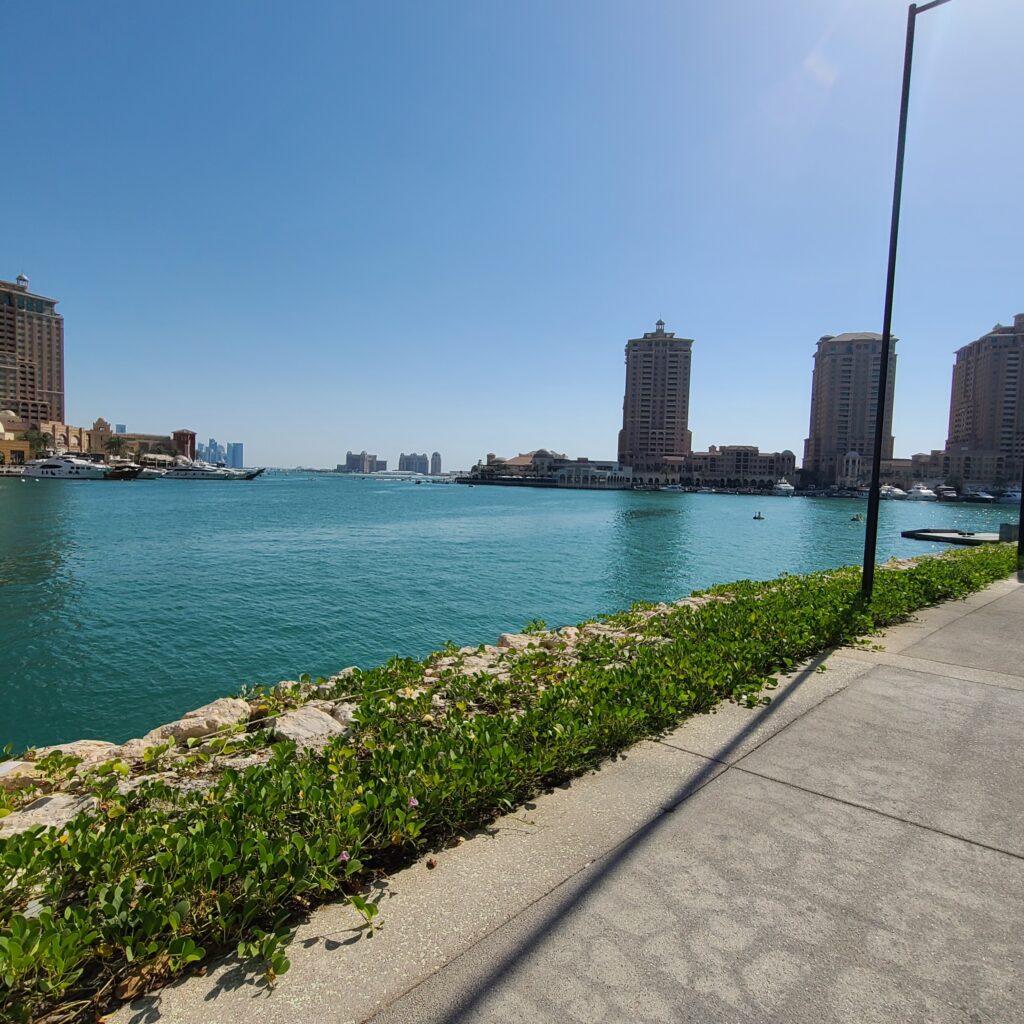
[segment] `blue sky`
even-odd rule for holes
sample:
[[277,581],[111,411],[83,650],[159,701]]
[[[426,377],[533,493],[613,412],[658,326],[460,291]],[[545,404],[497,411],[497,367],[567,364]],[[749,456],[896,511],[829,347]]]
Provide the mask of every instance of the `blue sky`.
[[[695,338],[690,424],[696,444],[748,443],[803,452],[814,347],[820,335],[880,328],[906,4],[887,0],[447,2],[39,2],[19,6],[0,66],[6,120],[0,277],[29,274],[34,289],[60,299],[66,322],[68,419],[84,424],[101,415],[140,431],[193,427],[204,437],[246,442],[247,463],[331,465],[363,447],[395,460],[400,451],[441,450],[449,467],[541,446],[593,457],[613,457],[621,415],[624,343],[663,317],[678,334]],[[1024,80],[1024,5],[1016,0],[956,0],[919,18],[894,327],[900,339],[894,426],[898,456],[944,444],[953,350],[1024,309],[1021,250]]]

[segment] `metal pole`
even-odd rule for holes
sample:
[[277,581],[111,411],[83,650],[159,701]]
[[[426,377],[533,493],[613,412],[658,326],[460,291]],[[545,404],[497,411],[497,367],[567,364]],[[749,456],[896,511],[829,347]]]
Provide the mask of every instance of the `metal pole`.
[[882,345],[876,403],[876,422],[862,577],[862,596],[870,601],[874,583],[880,491],[880,465],[885,415],[888,369],[891,346],[891,324],[898,235],[912,60],[916,15],[949,2],[951,0],[933,0],[920,6],[910,4],[908,14],[898,139],[891,220]]
[[886,407],[886,398],[891,341],[891,325],[905,147],[914,37],[917,4],[910,4],[908,14],[897,151],[894,181],[883,326],[883,333],[876,398],[876,419],[862,575],[862,593],[865,599],[871,600],[874,580],[880,495],[880,467]]
[[1024,572],[1024,458],[1022,459],[1021,499],[1019,508],[1018,527],[1017,554],[1017,567],[1018,573]]

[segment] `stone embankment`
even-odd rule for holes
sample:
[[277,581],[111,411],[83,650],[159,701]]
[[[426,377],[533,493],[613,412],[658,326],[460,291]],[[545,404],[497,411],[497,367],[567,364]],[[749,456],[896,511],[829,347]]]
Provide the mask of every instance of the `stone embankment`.
[[[269,759],[273,743],[292,741],[300,748],[320,748],[333,738],[350,732],[357,724],[357,700],[364,696],[356,682],[360,670],[351,666],[330,677],[313,681],[285,680],[253,696],[220,698],[122,744],[86,739],[30,750],[17,759],[0,763],[0,786],[14,801],[13,810],[0,819],[0,838],[35,827],[60,828],[81,812],[95,809],[96,799],[79,791],[90,772],[116,770],[122,777],[121,790],[128,793],[145,777],[157,778],[181,789],[203,789],[226,768],[243,768]],[[543,651],[560,665],[573,665],[584,644],[602,640],[614,642],[621,654],[613,666],[626,664],[637,644],[663,643],[651,621],[677,607],[696,607],[724,596],[691,597],[632,611],[610,623],[597,622],[537,632],[501,635],[496,644],[447,650],[433,654],[423,661],[422,686],[433,691],[433,711],[440,716],[446,707],[445,683],[482,676],[499,681],[512,681],[514,667],[522,660]],[[538,681],[533,688],[543,690],[545,685]]]

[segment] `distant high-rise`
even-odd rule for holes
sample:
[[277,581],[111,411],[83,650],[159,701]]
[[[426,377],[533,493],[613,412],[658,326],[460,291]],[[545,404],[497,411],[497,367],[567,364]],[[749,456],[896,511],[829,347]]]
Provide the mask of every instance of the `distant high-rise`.
[[442,461],[440,453],[435,451],[431,456],[430,465],[430,474],[433,476],[437,476],[441,474],[442,470]]
[[962,446],[965,450],[998,454],[1017,461],[1024,456],[1024,383],[1021,376],[1024,353],[1024,314],[1017,314],[1012,326],[997,325],[988,333],[957,351],[952,380],[947,447]]
[[243,468],[244,464],[243,443],[236,442],[227,444],[226,459],[226,465],[230,468]]
[[347,452],[344,466],[338,466],[339,471],[364,474],[368,474],[386,470],[386,461],[378,459],[376,455],[369,454],[364,450],[359,453]]
[[63,317],[55,311],[57,300],[29,292],[29,279],[20,274],[14,282],[0,281],[0,409],[10,410],[35,427],[45,421],[63,423],[65,415],[64,386],[64,330]]
[[429,474],[429,459],[426,453],[420,454],[413,453],[409,454],[401,453],[398,467],[399,471],[419,473],[425,475]]
[[618,462],[637,470],[658,470],[670,458],[683,458],[692,451],[692,436],[688,426],[688,411],[691,365],[692,339],[676,338],[674,333],[665,331],[665,323],[658,319],[655,331],[628,341],[625,350],[626,378],[623,408],[623,425],[619,435]]
[[[870,471],[876,425],[877,395],[882,336],[876,333],[845,333],[838,336],[824,336],[818,342],[813,371],[809,434],[805,442],[803,471],[813,473],[821,484],[834,484],[842,474],[844,456],[856,451]],[[882,459],[892,459],[894,441],[891,429],[896,365],[895,345],[898,339],[892,336],[886,387],[886,403],[882,444]]]

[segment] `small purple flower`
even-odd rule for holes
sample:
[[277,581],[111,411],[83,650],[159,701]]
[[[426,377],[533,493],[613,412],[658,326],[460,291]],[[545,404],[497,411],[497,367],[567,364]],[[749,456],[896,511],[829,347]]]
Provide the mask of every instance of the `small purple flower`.
[[408,807],[411,809],[419,806],[418,800],[414,797],[410,797],[408,803]]
[[350,860],[350,855],[347,850],[343,850],[338,856],[338,862],[346,862]]

